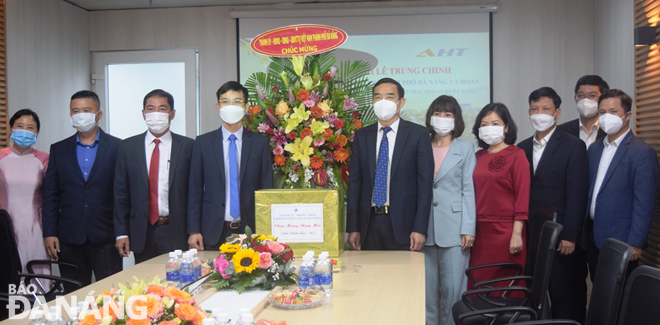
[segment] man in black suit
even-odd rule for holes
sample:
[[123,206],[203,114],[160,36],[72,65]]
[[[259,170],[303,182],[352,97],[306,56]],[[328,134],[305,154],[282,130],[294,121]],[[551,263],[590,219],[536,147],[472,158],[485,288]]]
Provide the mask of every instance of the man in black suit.
[[122,141],[118,153],[115,174],[114,193],[115,197],[114,214],[116,246],[122,256],[128,256],[131,249],[134,251],[136,264],[174,250],[187,248],[187,218],[188,184],[192,151],[194,140],[174,133],[170,131],[171,120],[175,118],[174,100],[171,94],[159,88],[148,93],[143,100],[143,116],[148,127],[148,131]]
[[379,121],[355,133],[350,168],[348,190],[347,230],[351,246],[357,250],[412,250],[419,251],[424,245],[432,201],[433,157],[429,133],[425,127],[404,120],[399,117],[400,110],[405,104],[404,89],[397,81],[390,78],[383,78],[374,85],[373,92],[374,111]]
[[585,143],[587,148],[598,139],[602,139],[607,134],[598,127],[598,100],[601,94],[610,88],[608,85],[600,76],[594,75],[585,75],[578,80],[575,87],[575,95],[574,97],[580,118],[566,122],[557,127],[561,130],[579,138]]
[[216,93],[217,101],[216,107],[224,123],[222,127],[214,131],[198,136],[194,145],[190,170],[188,220],[188,243],[191,248],[215,250],[233,233],[244,233],[246,225],[255,231],[255,190],[273,188],[273,175],[271,151],[268,139],[242,127],[242,119],[247,109],[248,90],[238,82],[230,81],[221,86]]
[[70,110],[71,122],[77,133],[70,137],[52,145],[50,149],[50,158],[43,186],[43,202],[42,213],[44,241],[48,255],[53,259],[79,266],[79,274],[74,277],[70,269],[61,268],[62,276],[75,279],[86,285],[90,284],[93,272],[97,281],[122,270],[121,257],[114,248],[113,209],[113,188],[115,165],[120,140],[104,132],[97,124],[102,115],[98,96],[92,91],[79,91],[71,97]]
[[586,311],[586,280],[587,273],[585,251],[576,243],[579,238],[580,228],[584,219],[587,204],[588,182],[588,168],[587,153],[584,143],[578,138],[562,131],[555,125],[561,114],[561,99],[552,88],[543,87],[532,92],[528,98],[530,120],[536,131],[533,136],[524,140],[518,146],[525,151],[531,168],[530,209],[528,225],[528,253],[526,270],[532,274],[541,229],[544,222],[552,219],[556,213],[556,221],[564,226],[559,238],[560,242],[552,266],[549,288],[553,319],[572,319],[584,323]]

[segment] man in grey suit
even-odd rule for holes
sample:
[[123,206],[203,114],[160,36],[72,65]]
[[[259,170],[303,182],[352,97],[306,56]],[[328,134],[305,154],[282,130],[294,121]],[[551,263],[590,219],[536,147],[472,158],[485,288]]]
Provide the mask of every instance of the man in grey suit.
[[185,249],[187,245],[187,232],[188,180],[194,140],[174,133],[170,131],[170,124],[175,115],[173,95],[160,89],[156,89],[147,94],[143,101],[143,117],[149,129],[147,132],[131,137],[121,142],[116,163],[114,186],[114,220],[116,240],[116,246],[121,256],[127,256],[132,248],[135,255],[136,264],[176,249]]
[[197,137],[193,150],[189,185],[188,230],[189,236],[188,243],[191,248],[211,250],[218,250],[220,245],[233,233],[244,233],[246,225],[255,231],[255,190],[273,188],[272,156],[268,138],[262,136],[244,128],[242,122],[247,106],[248,90],[238,82],[230,81],[220,87],[216,93],[217,101],[216,107],[223,121],[223,127]]

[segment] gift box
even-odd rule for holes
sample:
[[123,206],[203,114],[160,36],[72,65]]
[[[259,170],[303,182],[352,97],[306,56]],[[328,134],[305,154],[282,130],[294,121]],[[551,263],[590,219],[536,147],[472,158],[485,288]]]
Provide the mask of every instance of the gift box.
[[323,251],[327,251],[331,257],[339,257],[343,251],[344,245],[344,196],[336,189],[278,189],[260,190],[255,192],[255,209],[256,233],[277,236],[278,240],[287,244],[293,249],[295,256],[301,256],[312,249],[316,255]]

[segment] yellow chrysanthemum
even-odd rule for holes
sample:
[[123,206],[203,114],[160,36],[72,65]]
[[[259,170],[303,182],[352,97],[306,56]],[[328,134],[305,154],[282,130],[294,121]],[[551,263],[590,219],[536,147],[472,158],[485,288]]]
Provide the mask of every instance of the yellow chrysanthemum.
[[241,248],[241,245],[237,244],[236,244],[225,243],[221,245],[220,248],[221,253],[225,254],[228,253],[234,253],[238,252]]
[[243,272],[251,273],[253,270],[257,269],[260,259],[258,253],[251,249],[244,249],[239,251],[233,256],[232,261],[234,265],[235,271],[237,274]]
[[275,110],[276,114],[281,115],[283,115],[289,112],[290,108],[289,107],[285,101],[281,100],[277,105]]

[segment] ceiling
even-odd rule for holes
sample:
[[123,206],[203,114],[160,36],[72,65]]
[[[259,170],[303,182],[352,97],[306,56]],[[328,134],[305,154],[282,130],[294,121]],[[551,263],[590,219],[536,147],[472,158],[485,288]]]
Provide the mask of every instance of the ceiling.
[[63,0],[67,2],[89,11],[100,10],[140,9],[153,8],[197,7],[206,6],[234,6],[257,5],[283,4],[288,3],[320,3],[353,2],[376,1],[389,1],[387,0]]

